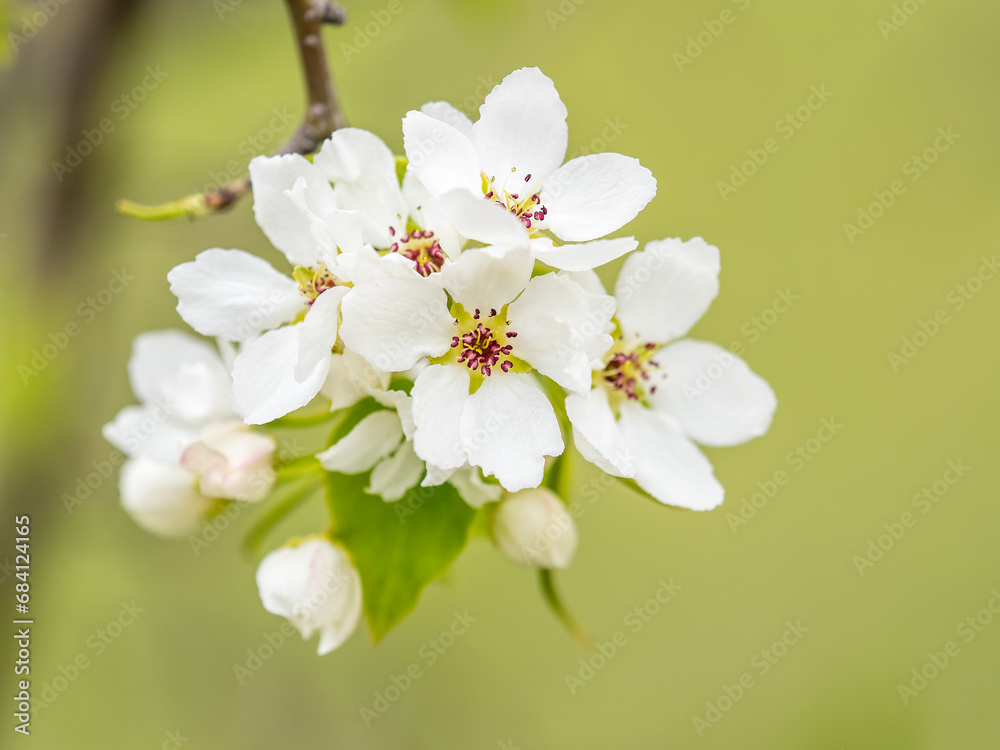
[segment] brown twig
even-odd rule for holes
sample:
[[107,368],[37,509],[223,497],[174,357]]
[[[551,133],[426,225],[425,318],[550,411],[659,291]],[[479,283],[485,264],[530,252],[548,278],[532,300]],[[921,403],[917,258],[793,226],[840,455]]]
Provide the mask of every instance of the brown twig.
[[[327,62],[320,32],[324,24],[342,25],[346,20],[346,13],[340,5],[322,0],[285,0],[290,14],[298,47],[306,86],[307,100],[306,112],[302,122],[289,141],[278,150],[278,154],[310,154],[336,130],[347,125]],[[123,214],[146,220],[167,220],[182,217],[193,217],[224,210],[251,191],[249,176],[243,176],[212,191],[185,196],[173,202],[156,206],[144,206],[125,200],[119,200],[115,207]]]

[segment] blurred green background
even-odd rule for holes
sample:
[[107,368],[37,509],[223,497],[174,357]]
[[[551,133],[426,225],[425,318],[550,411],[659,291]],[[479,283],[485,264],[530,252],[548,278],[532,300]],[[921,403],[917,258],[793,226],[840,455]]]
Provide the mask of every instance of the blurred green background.
[[[1000,279],[961,288],[997,252],[1000,151],[1000,7],[984,0],[812,3],[772,0],[688,2],[352,0],[348,27],[326,31],[327,47],[349,118],[401,149],[400,117],[428,100],[445,99],[474,111],[488,89],[514,68],[537,64],[554,80],[570,111],[570,151],[612,150],[639,157],[659,180],[658,196],[629,228],[642,240],[702,235],[722,250],[722,293],[693,335],[727,345],[741,342],[750,365],[772,383],[780,403],[770,434],[743,447],[707,451],[728,494],[724,507],[708,514],[676,512],[641,499],[577,462],[581,543],[574,566],[560,580],[566,599],[600,642],[625,632],[626,644],[573,695],[566,681],[590,657],[547,612],[533,577],[477,539],[410,617],[375,649],[363,629],[329,657],[295,636],[240,684],[233,672],[283,623],[258,604],[252,561],[239,551],[249,511],[202,551],[145,536],[120,510],[113,478],[68,513],[62,498],[111,453],[99,427],[131,400],[124,369],[133,336],[150,328],[181,327],[164,274],[208,246],[241,247],[275,259],[244,200],[231,213],[190,223],[143,225],[114,215],[115,198],[160,202],[197,190],[290,135],[303,107],[298,63],[282,3],[272,0],[11,3],[6,16],[14,33],[40,11],[48,20],[5,64],[0,91],[0,343],[4,364],[0,390],[1,562],[13,562],[12,516],[32,515],[33,688],[37,697],[82,654],[89,665],[34,720],[29,745],[47,748],[553,748],[982,749],[1000,747],[1000,622],[955,632],[1000,590],[997,355]],[[81,333],[27,384],[17,372],[68,320],[81,323]],[[952,639],[962,651],[905,704],[897,689]],[[413,663],[422,675],[368,728],[360,712]],[[906,190],[853,243],[843,228],[897,180]],[[115,129],[68,175],[52,167],[106,116]],[[136,278],[89,322],[76,311],[121,268]],[[779,148],[725,201],[718,187],[770,137]],[[917,520],[862,576],[856,560],[909,510]],[[458,610],[477,621],[431,665],[428,647]],[[790,479],[744,524],[735,523],[744,500],[782,469]],[[905,364],[888,359],[941,308],[949,318]],[[945,477],[949,460],[972,468],[933,505],[916,507],[913,497]],[[661,578],[682,588],[648,623],[628,616],[656,593]],[[809,630],[763,673],[760,664],[789,621]],[[99,635],[133,599],[144,612],[108,644]],[[147,77],[147,66],[167,74],[133,109],[120,98]],[[288,523],[289,534],[323,523],[318,501]],[[4,695],[14,695],[10,639],[2,646]],[[13,578],[1,570],[2,612],[13,611]],[[754,684],[731,706],[723,696],[748,672]],[[812,443],[825,418],[843,426],[830,441]],[[832,93],[818,109],[806,111],[812,87]],[[13,747],[9,699],[0,744]],[[783,313],[770,312],[779,292],[796,296]],[[959,137],[943,152],[936,132],[949,127]],[[276,109],[294,120],[272,130]]]

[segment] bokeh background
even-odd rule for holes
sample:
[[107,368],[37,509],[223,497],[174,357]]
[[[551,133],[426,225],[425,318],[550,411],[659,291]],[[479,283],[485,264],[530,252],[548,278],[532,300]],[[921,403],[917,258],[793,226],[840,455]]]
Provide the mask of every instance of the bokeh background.
[[[318,659],[314,644],[291,638],[241,684],[234,672],[283,622],[260,608],[253,579],[255,561],[239,552],[249,510],[196,556],[190,544],[145,536],[119,509],[114,477],[68,511],[64,496],[112,452],[99,427],[131,400],[124,369],[133,336],[150,328],[180,327],[165,272],[208,246],[241,247],[275,259],[244,200],[230,213],[193,222],[146,225],[114,214],[115,198],[161,202],[202,188],[292,134],[303,100],[296,50],[279,0],[10,2],[5,9],[10,31],[47,19],[22,46],[7,39],[0,76],[0,350],[4,359],[0,391],[1,563],[11,563],[13,515],[32,517],[33,688],[37,696],[83,654],[88,664],[33,721],[31,739],[13,736],[7,704],[1,744],[57,748],[553,748],[982,749],[1000,747],[1000,622],[987,609],[970,643],[955,628],[987,606],[1000,583],[997,355],[1000,279],[961,287],[999,248],[1000,7],[984,0],[810,3],[776,0],[694,2],[351,0],[349,26],[325,32],[329,55],[350,120],[401,149],[400,117],[428,100],[446,99],[474,113],[488,89],[514,68],[536,64],[554,79],[569,109],[570,153],[607,149],[639,157],[659,179],[658,196],[628,229],[643,240],[701,235],[722,249],[722,294],[692,335],[745,349],[745,359],[775,387],[780,405],[770,434],[743,447],[707,451],[728,494],[722,509],[702,515],[658,507],[577,463],[576,498],[583,503],[579,556],[559,582],[571,607],[600,642],[623,630],[628,642],[574,694],[566,681],[590,657],[547,612],[534,578],[476,539],[445,580],[428,589],[414,614],[375,648],[362,629],[340,651]],[[17,369],[71,320],[82,332],[27,383]],[[952,639],[962,651],[905,704],[897,689]],[[369,727],[360,712],[413,663],[423,675]],[[844,228],[896,180],[907,188],[853,243]],[[856,559],[908,510],[917,520],[862,576]],[[69,174],[52,167],[106,116],[115,127]],[[735,192],[722,197],[718,186],[770,137],[780,146]],[[893,367],[888,356],[942,308],[949,318],[906,363]],[[636,633],[625,618],[655,594],[662,578],[682,589]],[[135,279],[91,320],[77,312],[121,268]],[[449,626],[456,610],[477,620],[433,665],[426,646]],[[790,479],[744,524],[735,523],[744,500],[782,469]],[[705,718],[746,672],[755,683],[700,736],[692,718]],[[787,621],[809,630],[761,675],[762,653],[785,633]],[[143,612],[103,648],[100,635],[133,599]],[[133,108],[120,98],[146,78],[148,67],[166,74]],[[282,527],[288,535],[323,523],[318,501]],[[934,149],[939,127],[959,136],[914,171],[912,157]],[[13,696],[12,639],[4,638],[2,685]],[[936,483],[942,496],[922,514],[912,498]],[[942,484],[950,460],[971,467],[954,486]],[[3,569],[2,612],[12,612],[14,579]],[[732,21],[704,47],[705,32],[726,10]],[[824,419],[843,425],[827,443],[814,440]],[[812,87],[832,94],[805,118]]]

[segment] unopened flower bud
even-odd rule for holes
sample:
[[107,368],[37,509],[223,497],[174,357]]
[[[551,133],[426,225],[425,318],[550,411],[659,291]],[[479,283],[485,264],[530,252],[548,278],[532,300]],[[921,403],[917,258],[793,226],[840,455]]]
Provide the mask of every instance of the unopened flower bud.
[[557,495],[544,488],[524,490],[507,496],[502,500],[493,520],[493,536],[500,550],[513,561],[523,566],[557,569],[566,568],[570,564],[577,545],[577,531],[572,518]]
[[262,500],[270,491],[275,481],[273,457],[276,447],[274,438],[253,431],[239,420],[211,424],[203,429],[197,441],[186,448],[181,458],[181,466],[200,476],[200,487],[202,494],[211,497],[253,502]]
[[191,534],[198,530],[206,516],[215,505],[215,501],[202,495],[197,489],[196,478],[187,471],[175,465],[164,464],[142,457],[130,458],[123,466],[120,478],[120,493],[122,506],[141,527],[152,533],[167,537]]
[[344,550],[323,537],[312,537],[294,546],[287,546],[271,552],[262,560],[257,570],[256,579],[262,604],[267,611],[287,618],[307,640],[316,632],[320,633],[318,652],[321,656],[339,647],[350,635],[357,625],[362,610],[362,593],[359,575]]

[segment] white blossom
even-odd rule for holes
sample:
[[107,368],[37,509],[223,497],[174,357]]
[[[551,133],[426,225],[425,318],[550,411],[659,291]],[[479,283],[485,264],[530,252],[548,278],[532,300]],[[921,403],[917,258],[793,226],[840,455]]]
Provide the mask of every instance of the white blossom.
[[122,506],[145,529],[164,536],[184,535],[195,531],[207,515],[216,507],[215,498],[261,500],[274,483],[273,456],[276,447],[272,437],[254,433],[235,417],[229,405],[231,381],[225,362],[211,345],[189,334],[167,330],[142,334],[136,338],[128,368],[133,391],[142,403],[138,406],[126,406],[103,430],[104,437],[130,457],[122,467],[120,486]]
[[[435,198],[460,191],[499,206],[514,217],[532,236],[531,246],[538,259],[555,268],[577,271],[598,267],[638,247],[633,237],[599,240],[632,220],[656,194],[656,180],[636,159],[611,152],[576,157],[563,165],[568,143],[567,111],[551,80],[534,67],[511,72],[486,98],[475,123],[446,103],[437,101],[407,114],[403,121],[404,145],[410,168]],[[467,215],[462,225],[451,212],[449,217],[464,236],[481,239]],[[556,244],[547,236],[548,232],[565,241],[584,244]]]
[[560,455],[564,446],[557,418],[549,401],[530,372],[535,371],[572,390],[589,390],[592,358],[613,343],[606,330],[614,305],[608,297],[589,293],[565,275],[549,274],[531,278],[533,260],[529,250],[488,247],[466,251],[440,273],[443,288],[407,278],[384,279],[357,286],[344,302],[341,335],[346,345],[381,370],[402,372],[427,356],[432,363],[417,376],[413,389],[414,450],[421,459],[445,472],[470,464],[497,478],[509,492],[540,484],[546,456]]
[[610,474],[630,478],[659,501],[696,510],[709,510],[722,503],[724,490],[715,477],[711,463],[695,445],[732,446],[765,434],[770,425],[777,403],[773,390],[737,355],[712,343],[682,339],[709,307],[719,290],[719,250],[698,238],[685,242],[672,238],[646,244],[645,250],[628,257],[616,284],[618,334],[614,345],[593,375],[594,388],[588,393],[570,394],[565,402],[580,454]]
[[337,209],[331,186],[320,170],[299,155],[257,158],[251,162],[250,173],[254,191],[254,210],[258,225],[294,267],[291,277],[277,272],[268,262],[240,250],[210,249],[199,254],[194,261],[179,265],[168,274],[181,317],[200,334],[243,342],[233,370],[233,409],[251,425],[269,422],[307,404],[320,391],[331,369],[331,352],[336,342],[340,303],[355,279],[364,278],[364,268],[377,264],[377,253],[363,244],[361,220],[356,213]]

